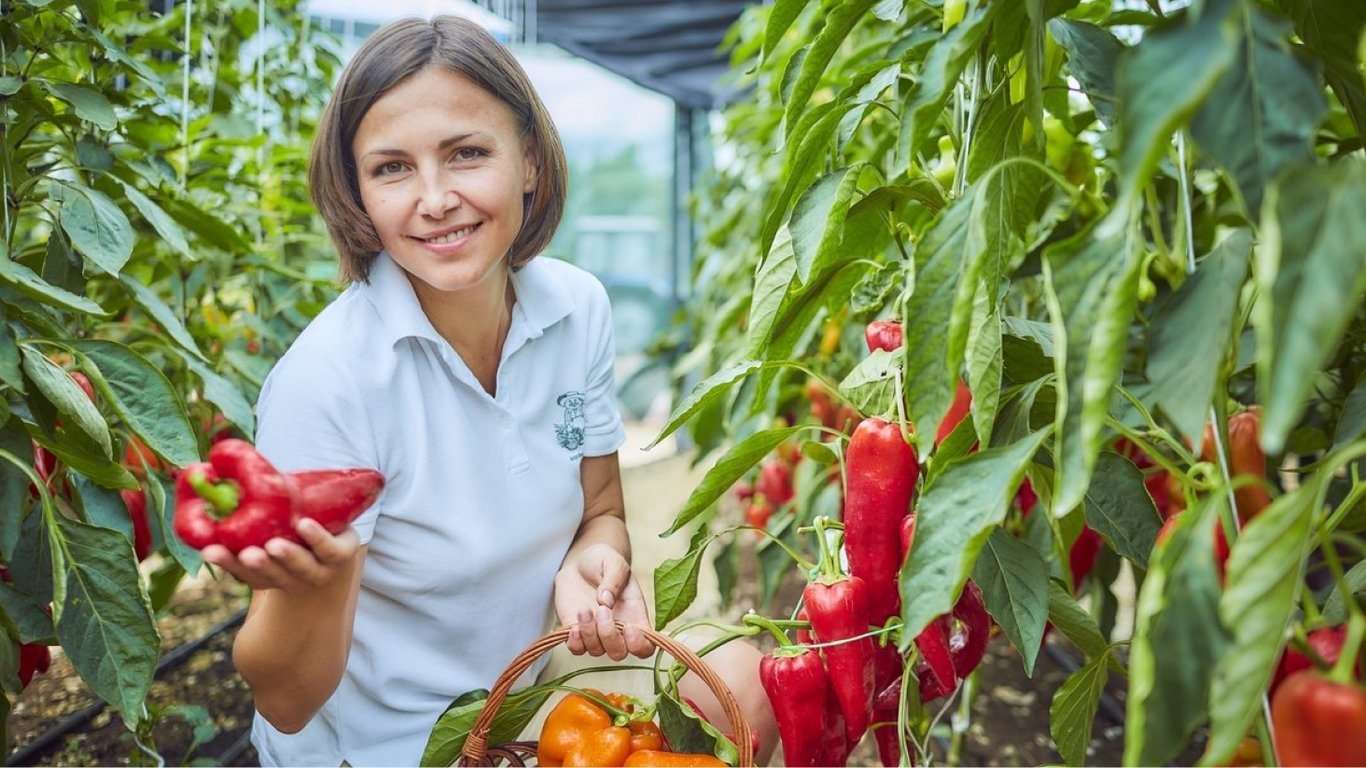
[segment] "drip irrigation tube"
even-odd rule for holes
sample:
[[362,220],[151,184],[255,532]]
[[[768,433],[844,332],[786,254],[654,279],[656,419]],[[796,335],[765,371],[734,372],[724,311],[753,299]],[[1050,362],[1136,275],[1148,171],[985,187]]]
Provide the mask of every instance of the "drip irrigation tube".
[[[5,761],[8,766],[32,765],[37,757],[43,754],[64,736],[88,723],[108,706],[105,701],[98,701],[69,716],[18,750]],[[159,677],[169,670],[182,663],[218,635],[239,625],[245,618],[247,610],[243,609],[208,630],[203,636],[178,646],[163,656],[156,667],[153,677]]]

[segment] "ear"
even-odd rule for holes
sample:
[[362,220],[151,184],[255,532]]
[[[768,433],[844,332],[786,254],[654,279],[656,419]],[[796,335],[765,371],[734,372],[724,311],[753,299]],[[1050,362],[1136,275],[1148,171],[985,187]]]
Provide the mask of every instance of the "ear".
[[524,183],[523,190],[524,194],[530,194],[537,188],[539,177],[539,169],[538,156],[535,150],[534,144],[528,142],[524,148],[523,154],[524,170]]

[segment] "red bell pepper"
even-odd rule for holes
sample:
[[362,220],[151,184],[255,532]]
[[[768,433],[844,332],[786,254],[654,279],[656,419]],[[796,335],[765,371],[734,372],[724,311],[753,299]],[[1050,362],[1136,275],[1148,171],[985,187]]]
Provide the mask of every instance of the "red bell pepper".
[[824,727],[828,683],[826,672],[819,653],[814,650],[781,648],[761,658],[759,670],[760,681],[771,704],[778,728],[786,766],[825,766]]
[[[1334,627],[1323,627],[1310,632],[1306,637],[1308,647],[1325,663],[1329,666],[1336,664],[1340,658],[1347,635],[1347,624]],[[1291,675],[1297,672],[1314,668],[1314,662],[1311,657],[1292,647],[1287,647],[1282,655],[1267,693],[1273,696],[1283,681]],[[1361,681],[1361,665],[1357,661],[1354,674],[1356,679]]]
[[957,384],[954,400],[940,422],[936,435],[935,445],[944,441],[970,412],[972,399],[971,394],[964,383],[960,380]]
[[794,497],[791,469],[788,463],[781,459],[771,459],[761,464],[759,477],[755,485],[755,492],[765,497],[775,509],[790,501]]
[[890,352],[900,348],[904,341],[904,331],[900,322],[890,321],[872,321],[865,327],[865,338],[869,351],[882,350]]
[[44,673],[49,670],[51,662],[50,650],[48,646],[34,643],[18,644],[19,656],[18,676],[21,684],[21,690],[29,685],[33,677],[37,674]]
[[[746,508],[746,524],[759,529],[765,529],[774,511],[774,505],[766,498],[761,495],[755,497]],[[764,538],[764,532],[757,530],[753,532],[756,538],[760,539]]]
[[300,516],[315,519],[333,534],[339,533],[372,503],[384,485],[383,475],[368,469],[316,470],[283,474],[249,444],[233,437],[213,445],[208,461],[185,466],[176,481],[175,532],[189,545],[198,549],[217,542],[235,553],[249,546],[261,546],[274,537],[301,542],[293,526]]
[[145,489],[133,490],[123,489],[120,493],[127,508],[132,525],[134,551],[139,561],[145,560],[151,553],[152,543],[151,534],[147,512],[147,499]]
[[1335,682],[1307,669],[1289,676],[1279,688],[1272,700],[1271,711],[1272,725],[1279,763],[1284,766],[1366,766],[1366,690],[1356,684]]
[[847,492],[843,510],[846,550],[850,573],[866,581],[869,598],[869,624],[881,624],[898,612],[900,604],[899,576],[903,561],[901,546],[901,527],[913,501],[919,468],[915,451],[903,437],[900,427],[877,418],[866,418],[858,425],[850,441],[845,463]]
[[845,724],[845,737],[848,744],[856,744],[866,731],[870,721],[874,691],[874,643],[871,637],[854,638],[867,633],[869,628],[866,582],[856,576],[829,581],[821,580],[807,584],[803,594],[804,607],[810,621],[815,639],[820,643],[834,643],[823,648],[829,680]]

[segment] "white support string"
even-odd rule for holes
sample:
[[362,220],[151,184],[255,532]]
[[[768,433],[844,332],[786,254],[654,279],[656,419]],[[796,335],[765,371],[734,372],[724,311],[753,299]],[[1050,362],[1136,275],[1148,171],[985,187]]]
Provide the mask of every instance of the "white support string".
[[258,0],[258,24],[256,44],[256,85],[257,89],[256,120],[256,133],[260,141],[257,150],[257,192],[258,212],[255,233],[258,247],[263,243],[264,231],[263,221],[264,213],[264,203],[262,191],[264,187],[265,175],[265,151],[267,142],[264,132],[265,85],[264,71],[265,61],[265,25],[266,9],[265,0]]

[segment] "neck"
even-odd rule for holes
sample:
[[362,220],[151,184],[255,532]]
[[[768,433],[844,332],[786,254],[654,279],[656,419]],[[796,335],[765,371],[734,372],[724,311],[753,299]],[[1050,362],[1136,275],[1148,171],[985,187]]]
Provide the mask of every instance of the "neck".
[[510,328],[512,308],[515,302],[515,295],[509,274],[504,270],[500,275],[491,276],[487,283],[454,293],[437,293],[429,291],[418,291],[419,303],[435,329],[455,350],[491,393],[505,341]]

